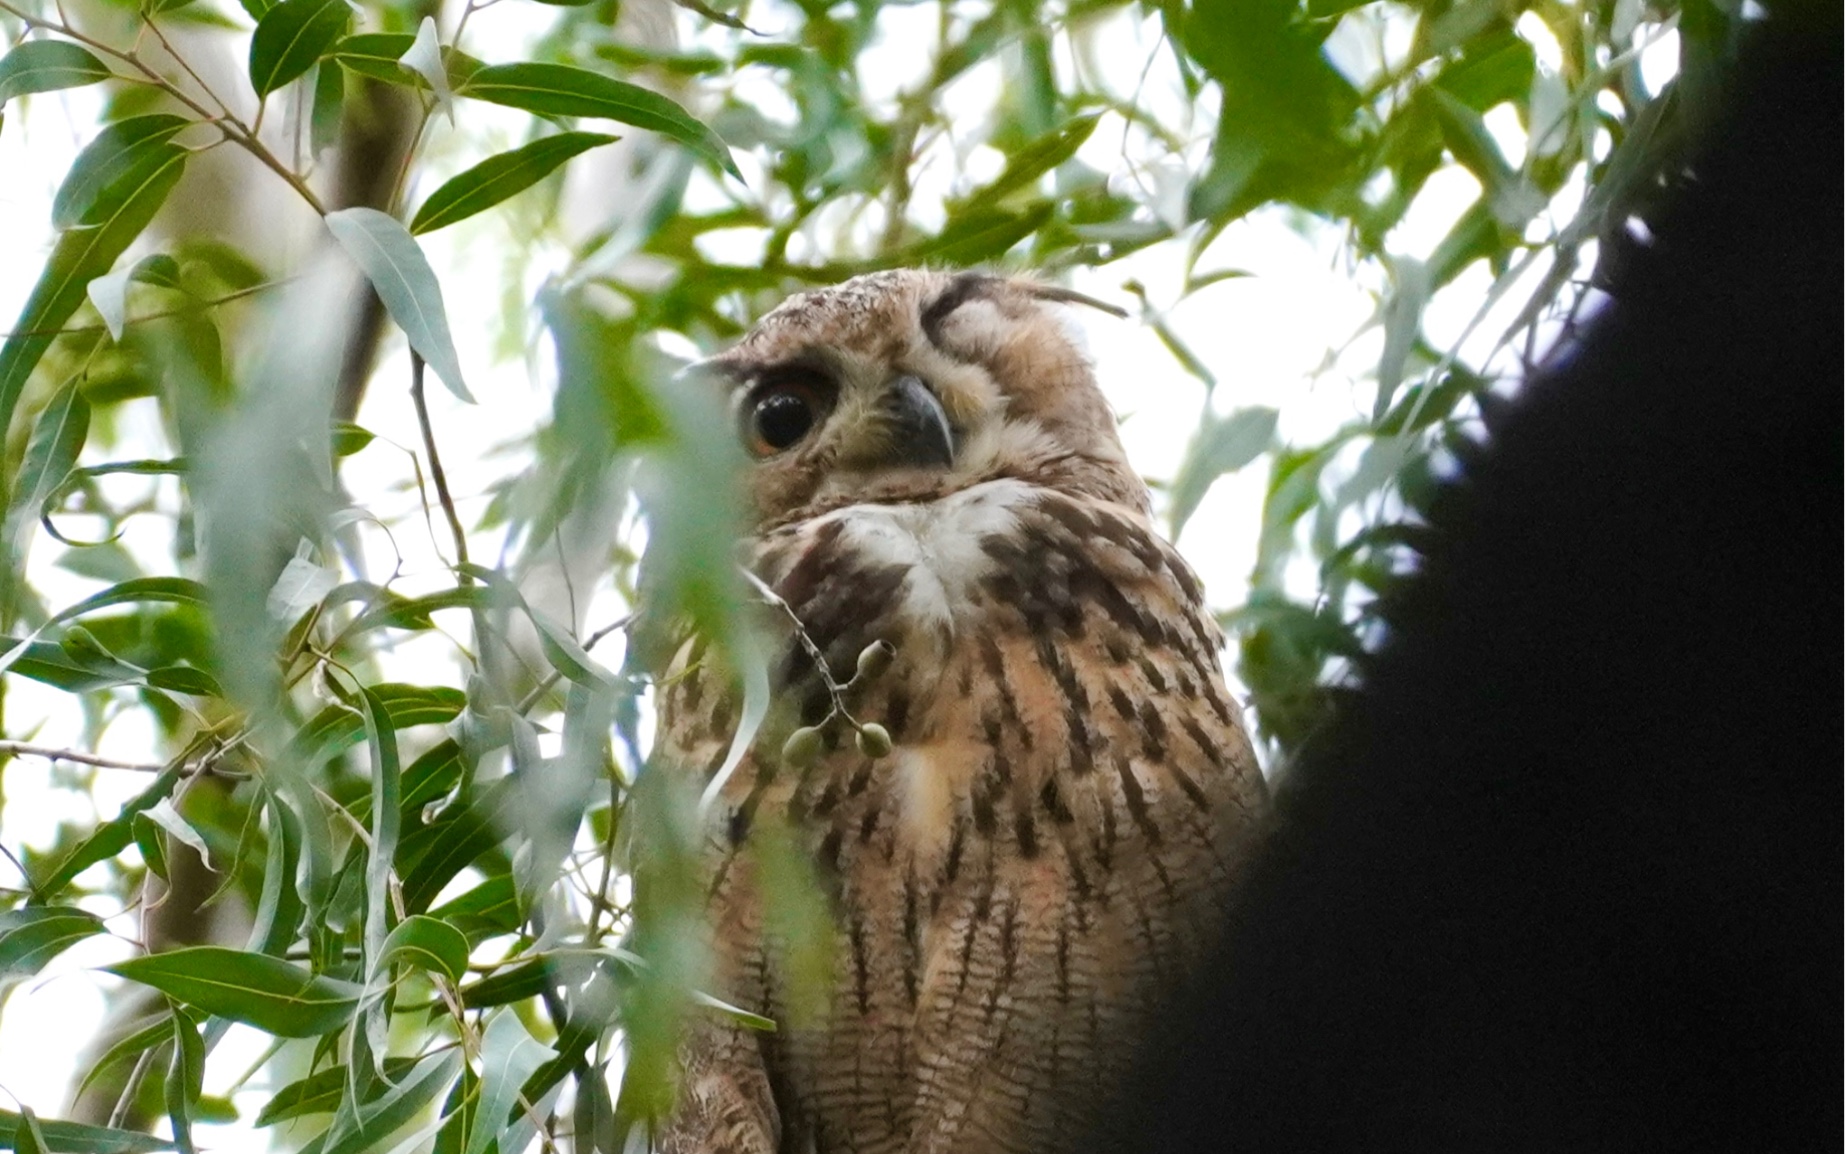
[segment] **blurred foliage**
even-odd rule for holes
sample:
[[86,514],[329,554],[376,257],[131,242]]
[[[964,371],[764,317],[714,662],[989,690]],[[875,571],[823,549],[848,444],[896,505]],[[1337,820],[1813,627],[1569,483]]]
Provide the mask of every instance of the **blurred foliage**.
[[[1432,484],[1477,435],[1480,404],[1573,323],[1670,176],[1674,144],[1708,109],[1744,20],[1739,3],[1273,0],[640,4],[301,0],[0,0],[0,131],[16,132],[62,90],[98,85],[105,98],[45,216],[56,237],[0,352],[6,563],[0,597],[0,670],[64,694],[81,746],[56,750],[54,783],[77,796],[140,773],[139,792],[29,851],[0,823],[18,878],[0,915],[0,981],[12,987],[79,942],[153,919],[179,854],[202,853],[218,902],[246,920],[111,968],[158,997],[154,1019],[91,1054],[107,1126],[44,1119],[54,1102],[0,1116],[0,1142],[73,1150],[193,1149],[193,1127],[224,1123],[234,1104],[205,1094],[207,1064],[231,1022],[272,1034],[254,1125],[285,1149],[523,1151],[540,1135],[577,1151],[622,1150],[630,1128],[669,1101],[672,1041],[684,1013],[734,1012],[699,994],[689,802],[647,767],[646,681],[619,652],[646,542],[649,593],[723,645],[745,650],[725,484],[734,456],[722,420],[664,384],[692,352],[719,347],[790,290],[896,264],[999,265],[1073,276],[1156,250],[1177,255],[1183,298],[1237,274],[1204,270],[1207,249],[1252,213],[1336,237],[1348,272],[1378,290],[1367,363],[1351,373],[1354,418],[1323,439],[1288,444],[1277,408],[1226,404],[1212,365],[1149,303],[1143,319],[1206,394],[1195,432],[1160,500],[1177,533],[1220,477],[1266,467],[1266,500],[1247,599],[1223,612],[1261,735],[1281,757],[1307,737],[1377,635],[1371,605],[1408,570]],[[520,408],[458,354],[428,236],[454,226],[504,250],[505,352],[524,353],[552,408],[464,519],[423,378],[494,411]],[[1434,176],[1464,171],[1478,194],[1435,245],[1408,252],[1400,224]],[[1436,345],[1422,324],[1431,300],[1483,266],[1491,289],[1465,341]],[[237,222],[257,183],[309,222],[285,261]],[[412,393],[414,424],[361,427],[337,399],[355,362],[361,391]],[[359,305],[373,293],[414,356],[373,373]],[[409,150],[395,167],[364,152],[395,106],[407,110]],[[136,763],[93,752],[132,717],[159,747]],[[594,579],[559,602],[539,578],[574,548]],[[525,39],[476,35],[479,11],[526,4]],[[250,161],[235,181],[181,183],[225,145]],[[1649,91],[1640,56],[1676,37],[1675,78]],[[7,716],[5,757],[43,757],[30,726]],[[595,209],[567,195],[566,173],[596,162]],[[346,197],[341,164],[367,166],[379,197]],[[437,551],[419,570],[398,544],[420,533]],[[478,160],[412,201],[464,153]]]

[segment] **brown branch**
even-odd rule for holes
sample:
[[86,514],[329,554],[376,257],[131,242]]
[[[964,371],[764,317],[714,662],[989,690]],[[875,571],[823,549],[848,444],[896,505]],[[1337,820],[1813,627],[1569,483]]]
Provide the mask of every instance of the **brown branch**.
[[[425,396],[425,362],[419,354],[412,352],[412,378],[411,393],[424,447],[438,499],[453,538],[457,564],[463,566],[470,564],[465,534],[453,501],[436,445]],[[459,576],[463,584],[473,584],[473,578],[463,571]]]

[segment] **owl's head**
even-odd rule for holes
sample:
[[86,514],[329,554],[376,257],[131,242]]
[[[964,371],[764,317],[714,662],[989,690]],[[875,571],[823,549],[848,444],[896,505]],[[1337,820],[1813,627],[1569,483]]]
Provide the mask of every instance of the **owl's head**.
[[861,276],[829,289],[797,295],[770,312],[736,346],[699,366],[727,392],[737,434],[750,461],[748,483],[759,527],[770,527],[850,504],[927,501],[987,480],[1007,477],[1145,508],[1145,487],[1127,463],[1110,411],[1067,310],[1070,302],[1087,299],[1050,286],[985,273],[895,270]]

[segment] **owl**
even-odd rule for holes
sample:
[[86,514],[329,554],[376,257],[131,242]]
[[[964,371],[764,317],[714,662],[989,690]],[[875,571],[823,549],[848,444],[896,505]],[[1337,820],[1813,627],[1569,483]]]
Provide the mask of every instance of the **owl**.
[[[767,1033],[715,1014],[698,1020],[684,1046],[679,1108],[655,1138],[666,1154],[989,1154],[1062,1150],[1078,1140],[1130,1059],[1151,1011],[1207,947],[1216,910],[1266,805],[1266,789],[1220,667],[1221,637],[1194,573],[1150,523],[1148,490],[1129,464],[1061,289],[998,275],[900,269],[790,298],[697,376],[725,393],[749,464],[747,564],[783,620],[770,667],[777,705],[744,759],[718,781],[740,712],[734,678],[693,638],[659,672],[664,760],[708,779],[711,931],[717,996],[782,1023]],[[819,1013],[790,1014],[789,948],[765,917],[765,866],[751,846],[771,826],[811,861],[832,918],[827,941],[798,943],[833,960]]]

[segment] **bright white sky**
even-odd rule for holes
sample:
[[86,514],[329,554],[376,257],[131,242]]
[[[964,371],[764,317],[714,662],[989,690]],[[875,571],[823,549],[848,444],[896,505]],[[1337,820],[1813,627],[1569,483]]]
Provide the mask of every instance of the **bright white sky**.
[[[1217,373],[1219,411],[1260,403],[1280,409],[1283,441],[1312,444],[1370,408],[1364,372],[1377,359],[1382,332],[1365,330],[1383,284],[1378,269],[1351,267],[1337,230],[1272,209],[1229,228],[1198,264],[1200,272],[1230,267],[1248,272],[1179,301],[1183,248],[1164,244],[1104,268],[1075,273],[1073,287],[1132,308],[1124,281],[1138,279],[1170,324]],[[572,254],[558,241],[519,239],[514,214],[495,211],[422,239],[446,292],[451,325],[477,406],[466,407],[432,386],[434,419],[465,522],[480,515],[488,483],[523,466],[514,446],[548,413],[550,357],[504,323],[548,277],[566,270]],[[0,326],[17,316],[53,239],[48,217],[52,193],[95,121],[100,93],[81,89],[33,98],[28,109],[8,107],[0,147]],[[14,991],[0,1018],[0,1088],[48,1115],[62,1111],[81,1046],[95,1036],[106,979],[86,969],[127,955],[126,942],[102,937],[72,948],[33,982]],[[1085,312],[1084,323],[1132,460],[1150,479],[1170,480],[1198,418],[1204,388],[1182,372],[1144,323]],[[1219,608],[1241,604],[1254,558],[1267,462],[1260,461],[1214,486],[1180,542]],[[94,800],[54,784],[69,777],[29,757],[7,766],[4,840],[10,847],[48,845],[58,821],[112,813],[146,781],[132,773],[100,773]],[[396,528],[408,593],[448,586],[408,478],[408,457],[382,441],[347,462],[347,485]],[[1082,64],[1133,92],[1151,56],[1142,96],[1178,122],[1183,102],[1151,27],[1123,18],[1097,33]],[[435,121],[427,188],[492,151],[518,142],[525,115],[475,103],[468,108],[466,138]],[[83,746],[83,719],[64,695],[14,676],[7,682],[7,736],[65,748]],[[1433,177],[1390,242],[1394,251],[1426,254],[1479,192],[1470,175],[1452,166]],[[922,73],[936,18],[933,6],[890,6],[870,76],[886,78],[888,100]],[[512,59],[553,17],[544,5],[499,4],[472,17],[466,48],[491,60]],[[1137,168],[1127,158],[1120,119],[1106,117],[1080,155],[1094,167],[1159,190],[1176,213],[1186,171]],[[1478,264],[1432,302],[1423,322],[1430,341],[1445,349],[1461,338],[1492,281]],[[134,402],[115,445],[91,446],[84,461],[169,455],[152,402]],[[407,447],[416,437],[406,390],[382,384],[371,389],[359,422]],[[63,547],[41,537],[35,545],[30,577],[57,605],[101,588],[54,565]],[[221,1093],[261,1051],[262,1038],[239,1029],[213,1056],[206,1088]],[[106,731],[99,750],[130,760],[160,760],[151,731],[132,710]],[[437,637],[406,645],[396,658],[434,684],[453,679],[453,652]],[[155,567],[170,555],[170,519],[146,515],[132,519],[125,544]],[[1328,44],[1336,64],[1359,78],[1380,66],[1376,38],[1342,32]],[[948,93],[949,106],[980,110],[991,105],[995,75],[977,70]],[[1487,119],[1512,164],[1523,158],[1524,135],[1508,106]],[[1668,33],[1642,59],[1654,92],[1672,72],[1677,46]],[[578,215],[604,212],[579,160],[567,202]],[[708,255],[738,261],[760,250],[760,238],[738,229]],[[952,167],[943,155],[923,176],[917,202],[946,190]],[[205,1127],[201,1139],[220,1148],[251,1149],[246,1129]],[[397,340],[384,358],[381,381],[408,381],[405,353]],[[1202,163],[1210,125],[1206,108],[1192,124],[1196,144],[1184,167]],[[265,238],[281,251],[302,252],[310,236],[293,227]],[[236,77],[242,61],[228,51],[219,39],[212,76]],[[395,561],[382,534],[371,534],[372,564],[387,573]],[[1547,32],[1520,22],[1542,61],[1556,59]],[[1567,221],[1581,190],[1568,188],[1551,207],[1551,223]],[[974,154],[966,161],[976,180],[997,170],[998,156]],[[592,628],[619,612],[606,597],[585,615]],[[280,187],[268,172],[246,164],[233,178]],[[1400,54],[1410,29],[1393,26],[1381,50]],[[148,481],[123,477],[119,496],[146,493]],[[1315,576],[1305,567],[1288,582],[1310,594]],[[1495,313],[1477,332],[1496,335],[1510,318]],[[131,916],[116,925],[128,937],[139,932]],[[773,20],[758,11],[751,20],[773,31]],[[174,508],[171,481],[160,504]],[[239,23],[242,10],[220,3]]]

